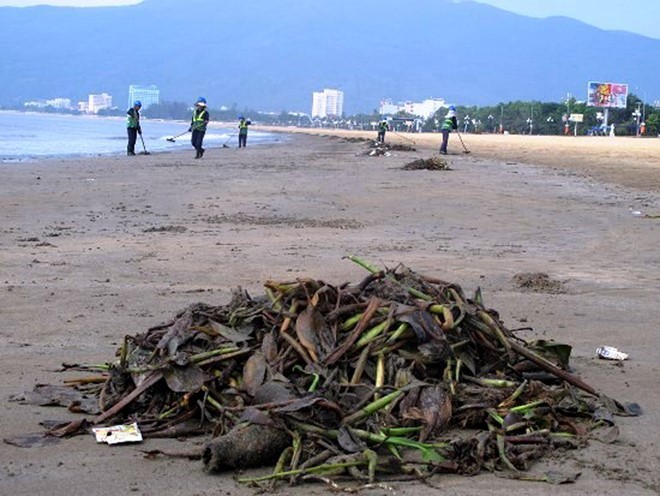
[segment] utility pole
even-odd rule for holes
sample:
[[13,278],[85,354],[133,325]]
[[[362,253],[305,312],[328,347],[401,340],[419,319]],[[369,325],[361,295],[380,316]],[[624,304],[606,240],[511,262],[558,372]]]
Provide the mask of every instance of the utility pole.
[[641,105],[639,101],[638,103],[637,101],[635,110],[631,113],[634,118],[635,122],[635,136],[639,136],[639,132],[640,122],[641,113],[640,109]]

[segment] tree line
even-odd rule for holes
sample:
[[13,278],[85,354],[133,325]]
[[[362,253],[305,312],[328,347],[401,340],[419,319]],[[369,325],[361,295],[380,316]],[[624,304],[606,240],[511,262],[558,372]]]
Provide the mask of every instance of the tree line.
[[[604,109],[587,105],[586,103],[573,98],[561,103],[532,101],[528,102],[520,101],[482,107],[470,106],[457,106],[457,115],[460,132],[488,133],[507,132],[514,134],[527,134],[554,135],[565,134],[567,123],[569,132],[573,134],[576,128],[574,122],[567,122],[567,118],[572,114],[583,114],[583,122],[577,124],[578,134],[597,133],[603,124]],[[656,136],[660,133],[660,109],[647,104],[634,94],[629,94],[626,108],[609,108],[608,124],[614,124],[616,135],[635,135],[644,122],[645,134]],[[424,124],[424,130],[433,131],[437,121],[441,122],[446,112],[443,108]]]
[[[457,106],[457,118],[460,131],[466,133],[499,133],[545,135],[573,134],[577,128],[578,134],[603,133],[603,109],[587,106],[585,102],[572,98],[562,102],[517,101],[488,106]],[[209,108],[213,121],[235,121],[240,114],[251,118],[253,122],[268,125],[335,128],[373,130],[376,123],[384,118],[376,111],[339,117],[313,118],[307,114],[285,111],[271,113],[259,111],[245,107],[241,110],[234,104],[230,107]],[[614,124],[616,135],[637,135],[643,122],[645,135],[660,136],[660,109],[642,101],[639,97],[632,93],[628,96],[626,108],[610,109],[608,123]],[[447,110],[443,107],[428,119],[415,121],[415,116],[401,112],[395,115],[394,130],[401,131],[413,130],[427,132],[438,132]],[[146,119],[189,120],[192,109],[191,105],[183,102],[162,102],[143,109],[142,114]],[[98,116],[124,116],[126,111],[120,108],[99,110]],[[583,114],[583,121],[576,126],[566,119],[573,114]],[[67,111],[46,107],[39,112],[68,113],[77,114],[75,110]],[[12,110],[28,110],[23,107]]]

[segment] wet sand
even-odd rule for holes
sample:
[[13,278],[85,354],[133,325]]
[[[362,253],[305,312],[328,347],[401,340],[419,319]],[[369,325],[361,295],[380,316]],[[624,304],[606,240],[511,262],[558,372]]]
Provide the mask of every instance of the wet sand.
[[[2,166],[0,246],[2,326],[0,416],[3,437],[39,431],[41,420],[76,418],[62,409],[35,408],[8,401],[9,396],[42,383],[56,383],[76,375],[53,372],[64,362],[102,363],[111,360],[122,338],[170,319],[177,311],[194,302],[227,303],[232,287],[241,286],[258,295],[265,280],[311,277],[334,283],[360,281],[365,272],[341,257],[351,252],[389,268],[401,262],[416,270],[461,284],[469,294],[480,285],[487,305],[498,310],[508,327],[532,327],[526,338],[552,338],[574,345],[573,368],[585,381],[612,397],[642,404],[643,417],[618,419],[622,438],[612,446],[590,441],[587,449],[556,454],[535,467],[534,473],[556,467],[583,472],[576,484],[561,487],[506,480],[487,474],[472,478],[437,476],[430,486],[419,483],[395,483],[396,494],[656,494],[660,488],[657,468],[660,458],[658,367],[660,301],[660,170],[658,162],[660,139],[546,138],[511,136],[462,136],[472,153],[464,154],[454,134],[450,142],[451,171],[402,171],[400,167],[437,149],[439,136],[404,135],[420,148],[415,152],[396,152],[388,157],[364,157],[365,144],[346,142],[343,138],[300,135],[280,145],[208,150],[203,160],[192,160],[193,152],[141,156],[49,161]],[[184,451],[203,444],[205,440],[149,440],[139,446],[98,446],[89,434],[41,448],[24,449],[0,443],[0,494],[128,494],[254,494],[228,476],[206,476],[199,461],[145,459],[141,450]],[[552,294],[523,291],[512,282],[515,274],[544,271],[566,289]],[[595,348],[601,345],[615,346],[631,355],[628,362],[612,363],[596,359]],[[280,494],[327,494],[323,485],[281,488]],[[390,132],[387,139],[408,143]]]

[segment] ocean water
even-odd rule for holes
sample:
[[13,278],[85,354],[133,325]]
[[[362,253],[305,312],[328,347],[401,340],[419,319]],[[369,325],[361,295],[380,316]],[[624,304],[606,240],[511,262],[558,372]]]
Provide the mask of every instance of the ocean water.
[[[0,112],[0,162],[8,163],[34,160],[44,158],[122,155],[126,153],[127,136],[124,118],[100,118],[85,116],[7,112]],[[192,150],[189,133],[177,138],[174,143],[167,141],[167,137],[173,137],[187,130],[188,122],[149,120],[143,118],[141,123],[145,148],[151,153],[187,149]],[[209,127],[204,140],[205,148],[222,147],[225,143],[233,148],[237,146],[237,136],[232,136],[237,129],[231,128]],[[249,146],[275,142],[283,140],[279,135],[251,130],[248,139]],[[136,146],[136,153],[144,151],[139,136]]]

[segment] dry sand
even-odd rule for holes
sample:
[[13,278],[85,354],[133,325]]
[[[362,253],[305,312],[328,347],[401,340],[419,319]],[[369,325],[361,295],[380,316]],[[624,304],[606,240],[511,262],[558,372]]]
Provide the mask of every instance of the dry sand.
[[[534,468],[537,473],[549,467],[582,471],[577,484],[557,487],[501,479],[487,473],[473,478],[437,476],[431,486],[398,482],[396,494],[610,495],[659,493],[660,395],[658,365],[660,318],[660,218],[660,139],[546,138],[512,136],[463,136],[473,154],[462,154],[456,134],[451,136],[451,171],[402,171],[400,167],[437,149],[438,135],[387,135],[403,143],[412,138],[423,145],[418,152],[398,152],[388,157],[361,157],[366,145],[329,137],[293,136],[288,142],[271,146],[209,150],[203,160],[192,160],[193,152],[147,156],[45,161],[1,167],[0,286],[2,380],[0,384],[0,426],[3,438],[40,430],[39,421],[73,417],[61,409],[36,408],[8,401],[10,395],[32,388],[36,383],[57,383],[71,376],[54,372],[62,362],[100,363],[110,360],[122,338],[168,320],[174,313],[193,302],[227,303],[231,288],[240,285],[256,295],[265,280],[306,276],[336,283],[361,280],[364,271],[341,257],[350,252],[391,267],[401,262],[421,272],[457,282],[469,293],[481,285],[487,305],[499,310],[508,327],[534,327],[524,337],[553,338],[574,345],[574,370],[593,386],[611,396],[643,405],[643,417],[618,419],[622,437],[614,446],[591,441],[586,449],[557,455]],[[91,436],[80,436],[52,446],[24,449],[0,443],[0,495],[253,494],[253,490],[238,486],[229,475],[220,477],[203,474],[200,461],[144,460],[141,449],[186,450],[204,440],[149,440],[140,446],[97,446]],[[514,275],[540,271],[563,283],[563,291],[545,293],[523,291],[513,283]],[[599,345],[614,345],[631,355],[626,363],[611,363],[594,358]],[[280,489],[282,494],[326,494],[322,485]],[[381,490],[364,494],[389,494]]]

